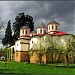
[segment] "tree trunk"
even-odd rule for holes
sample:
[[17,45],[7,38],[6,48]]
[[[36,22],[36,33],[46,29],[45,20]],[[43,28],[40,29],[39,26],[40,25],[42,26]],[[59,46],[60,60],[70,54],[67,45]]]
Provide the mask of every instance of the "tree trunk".
[[58,64],[60,61],[59,62],[60,57],[60,52],[58,55]]
[[42,60],[42,55],[40,53],[39,56],[40,60],[39,58],[40,65]]
[[69,64],[68,53],[66,55],[67,63],[67,67],[69,67]]
[[52,64],[53,62],[53,49],[52,51]]

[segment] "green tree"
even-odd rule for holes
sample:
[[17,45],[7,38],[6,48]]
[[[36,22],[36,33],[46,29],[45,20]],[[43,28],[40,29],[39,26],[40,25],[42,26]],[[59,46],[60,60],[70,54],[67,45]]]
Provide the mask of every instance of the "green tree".
[[13,42],[12,32],[11,28],[11,24],[10,19],[7,24],[7,27],[5,31],[5,36],[2,40],[2,44],[5,46],[11,46]]
[[34,30],[34,26],[33,17],[28,15],[26,15],[23,13],[19,13],[17,17],[16,15],[15,22],[13,24],[13,29],[14,33],[13,38],[14,36],[14,42],[17,40],[20,34],[20,28],[24,26],[28,26],[30,29],[30,31],[33,31]]
[[[61,36],[61,39],[59,41],[61,40],[62,41],[59,46],[58,44],[57,46],[59,50],[59,54],[63,53],[65,55],[66,59],[67,67],[69,67],[69,54],[70,54],[74,55],[75,49],[75,45],[73,44],[75,44],[73,35],[69,35],[71,34],[67,35]],[[62,44],[61,45],[61,43],[62,43]]]
[[72,39],[69,39],[66,45],[67,50],[64,50],[64,53],[66,57],[67,61],[67,67],[69,67],[69,57],[68,57],[70,52],[73,54],[75,51],[75,42],[73,41],[73,37]]

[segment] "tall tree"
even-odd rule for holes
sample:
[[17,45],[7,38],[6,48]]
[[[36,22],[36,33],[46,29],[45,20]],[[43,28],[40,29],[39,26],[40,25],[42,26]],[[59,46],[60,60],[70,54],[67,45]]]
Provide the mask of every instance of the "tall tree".
[[7,24],[7,27],[5,32],[5,36],[2,40],[2,44],[8,46],[8,45],[11,46],[13,42],[12,32],[11,28],[11,24],[10,19]]
[[23,13],[19,13],[17,17],[16,15],[15,22],[13,24],[13,29],[14,33],[13,38],[14,36],[14,40],[15,42],[18,38],[20,34],[20,28],[24,26],[28,26],[31,30],[32,32],[34,30],[34,26],[33,17],[28,15],[26,15]]

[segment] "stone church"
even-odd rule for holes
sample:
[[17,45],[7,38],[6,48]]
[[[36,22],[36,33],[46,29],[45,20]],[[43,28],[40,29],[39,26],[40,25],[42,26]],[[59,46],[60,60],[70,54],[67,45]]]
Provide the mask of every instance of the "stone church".
[[[31,57],[29,54],[29,53],[34,47],[35,45],[35,50],[39,50],[38,49],[40,43],[38,42],[41,41],[37,38],[44,37],[45,37],[45,35],[60,36],[64,35],[68,35],[68,33],[60,31],[59,30],[60,24],[54,20],[53,20],[50,22],[46,25],[45,26],[43,22],[42,21],[41,25],[38,26],[36,30],[37,31],[34,31],[30,32],[30,28],[26,27],[28,26],[23,26],[20,30],[20,36],[17,41],[16,41],[14,46],[11,47],[12,53],[12,58],[14,61],[21,62],[30,61],[30,63],[38,63],[39,59],[39,56],[37,56],[36,51],[35,51]],[[42,59],[44,62],[45,64],[47,60],[47,59],[51,59],[51,56],[48,56],[48,58],[46,58],[46,54],[44,54],[42,58]],[[54,60],[55,62],[55,57],[57,56],[54,56]],[[64,40],[62,39],[61,39],[62,41]],[[46,44],[45,42],[44,45]],[[63,62],[63,57],[62,60]]]

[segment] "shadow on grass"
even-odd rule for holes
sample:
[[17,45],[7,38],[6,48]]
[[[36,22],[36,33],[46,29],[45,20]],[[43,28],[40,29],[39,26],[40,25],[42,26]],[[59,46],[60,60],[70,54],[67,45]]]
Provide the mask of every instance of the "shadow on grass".
[[68,65],[64,65],[56,64],[47,64],[43,65],[39,65],[41,66],[45,67],[43,66],[51,67],[56,68],[54,67],[59,68],[71,68],[75,69],[75,65],[69,65],[69,67],[66,66]]
[[[21,74],[22,75],[22,74],[27,75],[31,75],[33,74],[23,73],[15,72],[15,70],[11,69],[0,69],[0,74],[15,74],[15,75],[17,74]],[[18,69],[17,68],[17,70],[18,70]]]
[[0,74],[2,73],[6,73],[4,72],[9,70],[10,69],[0,69]]
[[75,66],[69,66],[69,68],[71,68],[75,69]]

